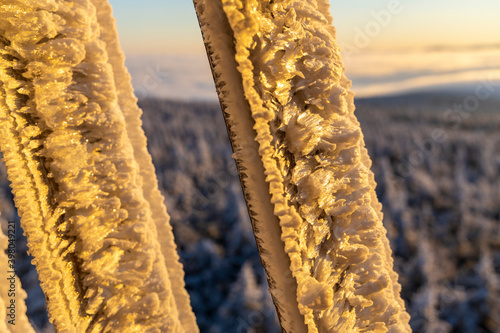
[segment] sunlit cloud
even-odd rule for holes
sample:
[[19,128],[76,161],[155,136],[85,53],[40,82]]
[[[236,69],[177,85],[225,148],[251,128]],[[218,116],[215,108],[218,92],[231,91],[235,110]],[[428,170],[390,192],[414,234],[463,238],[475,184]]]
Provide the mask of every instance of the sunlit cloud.
[[487,48],[477,51],[444,48],[431,50],[387,51],[367,51],[344,58],[347,76],[353,81],[353,89],[359,97],[368,97],[384,95],[393,95],[420,90],[464,88],[468,84],[473,84],[486,79],[494,81],[500,80],[500,48]]
[[[368,97],[390,95],[426,90],[461,89],[472,87],[482,80],[500,81],[500,49],[485,49],[479,51],[442,49],[437,50],[381,51],[366,51],[344,59],[348,77],[353,81],[353,90],[358,97]],[[127,58],[127,66],[132,75],[136,95],[140,98],[153,97],[166,98],[180,100],[216,100],[217,98],[209,65],[204,54],[198,55],[132,55]]]
[[210,68],[207,58],[204,54],[198,55],[187,54],[189,55],[134,55],[127,57],[126,65],[131,74],[136,96],[140,99],[149,97],[166,98],[176,100],[216,100],[217,98]]
[[476,70],[445,74],[437,74],[417,76],[405,79],[392,81],[383,83],[363,84],[353,84],[353,90],[357,97],[371,97],[391,95],[395,95],[420,91],[445,90],[469,90],[485,82],[491,85],[500,86],[500,69],[489,69],[485,70]]

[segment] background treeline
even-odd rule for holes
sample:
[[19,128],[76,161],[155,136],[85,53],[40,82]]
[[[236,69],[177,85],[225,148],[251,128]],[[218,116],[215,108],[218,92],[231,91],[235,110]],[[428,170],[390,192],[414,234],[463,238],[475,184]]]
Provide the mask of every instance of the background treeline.
[[[362,126],[378,185],[377,193],[384,206],[384,220],[394,253],[396,269],[399,273],[407,308],[412,317],[411,324],[415,332],[498,332],[500,328],[500,162],[500,101],[494,98],[484,101],[473,111],[458,111],[468,96],[438,93],[358,100],[356,113]],[[143,121],[160,186],[163,191],[186,274],[186,284],[201,332],[280,332],[248,216],[220,107],[214,103],[186,103],[148,99],[139,102],[144,111]],[[37,284],[36,273],[25,250],[25,241],[19,231],[18,236],[19,265],[17,270],[28,294],[28,315],[38,327],[47,327],[44,298]],[[0,210],[4,219],[15,219],[18,223],[3,165],[0,169]]]

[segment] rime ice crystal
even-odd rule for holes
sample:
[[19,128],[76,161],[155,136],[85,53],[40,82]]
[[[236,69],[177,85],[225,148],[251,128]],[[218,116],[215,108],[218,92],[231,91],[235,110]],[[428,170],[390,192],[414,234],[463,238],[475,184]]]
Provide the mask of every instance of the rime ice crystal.
[[[195,1],[203,34],[232,142],[263,263],[267,270],[271,289],[283,329],[288,332],[409,332],[409,318],[399,294],[400,288],[393,268],[391,253],[374,189],[375,185],[359,124],[353,114],[352,94],[349,90],[350,82],[345,78],[327,1],[275,1],[237,0],[207,1]],[[260,159],[252,159],[242,152],[248,149],[258,149]],[[256,145],[246,142],[248,134],[256,140]],[[295,299],[285,296],[290,290],[295,290]]]
[[0,7],[0,142],[16,202],[40,278],[42,288],[47,296],[49,316],[59,332],[139,331],[164,332],[196,332],[197,328],[182,281],[183,277],[162,197],[157,188],[156,180],[139,119],[140,115],[124,65],[109,4],[105,0],[12,1]]

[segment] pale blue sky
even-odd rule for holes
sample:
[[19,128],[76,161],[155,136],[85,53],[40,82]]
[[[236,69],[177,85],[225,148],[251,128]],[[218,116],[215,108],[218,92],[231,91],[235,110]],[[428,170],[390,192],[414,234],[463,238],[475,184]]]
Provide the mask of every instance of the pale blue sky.
[[[485,79],[500,81],[500,0],[495,0],[331,0],[332,6],[331,11],[338,34],[338,41],[343,52],[343,60],[349,77],[353,82],[353,89],[358,96],[371,96],[410,90],[437,85],[455,85],[462,82],[478,82]],[[110,0],[117,22],[121,44],[127,56],[127,65],[138,97],[156,96],[178,99],[215,99],[216,95],[193,5],[191,0]]]
[[[383,27],[369,43],[369,48],[384,48],[388,47],[405,48],[413,46],[448,45],[493,44],[500,43],[500,21],[497,17],[500,13],[500,1],[496,0],[399,0],[392,0],[400,4],[401,12],[392,16],[387,27]],[[120,38],[126,53],[199,53],[203,48],[194,10],[191,0],[110,0],[118,23]],[[386,10],[389,6],[390,0],[332,0],[331,10],[340,41],[351,44],[359,32],[370,26],[370,22],[375,21],[372,13]]]

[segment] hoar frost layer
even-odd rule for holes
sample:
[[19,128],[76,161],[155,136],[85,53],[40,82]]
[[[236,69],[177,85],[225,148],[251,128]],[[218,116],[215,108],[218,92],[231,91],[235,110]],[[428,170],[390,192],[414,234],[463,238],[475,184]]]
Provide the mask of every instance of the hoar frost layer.
[[[359,124],[354,116],[353,95],[349,90],[350,82],[345,78],[327,1],[274,1],[240,0],[204,1],[195,1],[202,30],[232,142],[264,266],[267,270],[271,290],[283,328],[286,332],[409,332],[409,317],[402,301],[385,229],[382,224],[381,206],[376,198],[374,180]],[[253,147],[242,134],[244,126],[251,127],[260,159],[253,158],[245,152]],[[281,248],[277,251],[276,237],[266,235],[265,230],[279,233]],[[287,254],[289,278],[283,274],[283,253]],[[258,169],[265,174],[265,184],[253,170]],[[261,198],[266,198],[273,211],[271,216]],[[290,291],[295,291],[295,299],[284,299]],[[298,307],[303,327],[298,321],[294,307]],[[279,224],[278,230],[269,224]]]
[[183,277],[162,197],[159,192],[139,119],[140,115],[123,62],[109,5],[106,0],[44,1],[11,0],[0,4],[0,142],[21,219],[48,303],[49,316],[59,332],[141,331],[154,332],[196,332],[197,328],[182,281]]

